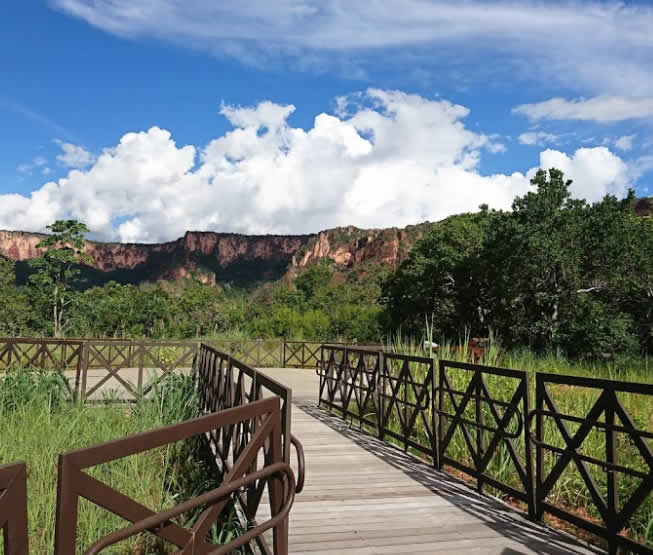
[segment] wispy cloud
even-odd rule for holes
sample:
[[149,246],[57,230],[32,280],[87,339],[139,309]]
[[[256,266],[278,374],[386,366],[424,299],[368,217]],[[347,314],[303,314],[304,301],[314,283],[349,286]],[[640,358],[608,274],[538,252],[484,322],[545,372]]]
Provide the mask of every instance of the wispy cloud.
[[19,164],[16,168],[17,173],[24,174],[30,174],[35,169],[41,169],[41,174],[47,175],[50,171],[48,167],[48,160],[41,156],[37,156],[29,163]]
[[62,150],[62,153],[56,156],[57,161],[69,168],[83,168],[89,166],[94,160],[94,158],[88,150],[81,146],[55,139],[55,143],[59,145]]
[[0,109],[4,109],[18,114],[42,127],[54,135],[66,138],[66,139],[81,142],[72,131],[61,125],[54,120],[24,105],[9,98],[0,95]]
[[531,131],[520,134],[518,138],[521,144],[532,146],[542,146],[548,144],[556,144],[559,140],[561,136],[550,133],[539,131]]
[[439,63],[437,46],[456,48],[457,61],[464,57],[482,67],[489,56],[501,56],[501,65],[518,67],[530,77],[563,82],[573,89],[600,93],[645,95],[653,92],[653,75],[650,52],[653,45],[653,8],[644,4],[618,2],[613,0],[567,1],[508,0],[493,2],[474,0],[453,3],[441,0],[374,0],[366,2],[351,2],[347,0],[252,0],[248,2],[200,0],[50,0],[53,6],[107,32],[128,38],[155,37],[221,55],[235,56],[247,62],[291,56],[300,64],[309,59],[314,67],[328,63],[339,66],[354,55],[360,66],[373,67],[376,53],[389,48],[397,52],[427,53],[432,63]]
[[636,135],[630,135],[622,136],[615,140],[614,144],[616,148],[622,151],[628,151],[632,149],[633,145],[633,141]]
[[539,103],[525,104],[516,107],[512,110],[514,114],[525,115],[530,121],[537,121],[546,119],[553,120],[582,120],[603,123],[608,123],[634,119],[653,118],[653,97],[599,96],[587,99],[583,98],[568,100],[558,97],[553,98]]

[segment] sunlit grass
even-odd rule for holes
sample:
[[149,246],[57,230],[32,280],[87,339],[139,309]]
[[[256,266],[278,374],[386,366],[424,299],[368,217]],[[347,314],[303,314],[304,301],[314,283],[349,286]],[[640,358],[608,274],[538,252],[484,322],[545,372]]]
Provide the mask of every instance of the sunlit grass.
[[[28,464],[28,500],[30,552],[36,554],[52,553],[54,544],[57,468],[57,458],[59,453],[104,442],[183,421],[196,415],[197,405],[196,393],[191,379],[180,375],[171,375],[156,385],[150,397],[131,405],[114,403],[86,404],[68,401],[64,377],[54,372],[15,370],[4,375],[0,381],[0,465],[21,460]],[[99,480],[155,511],[167,509],[194,495],[216,486],[214,477],[194,455],[194,442],[188,441],[173,444],[94,467],[85,471]],[[89,501],[81,500],[79,510],[77,546],[80,552],[102,536],[129,524]],[[145,533],[104,552],[136,554],[171,552],[171,547]],[[216,534],[216,540],[230,539],[238,530],[232,526]]]

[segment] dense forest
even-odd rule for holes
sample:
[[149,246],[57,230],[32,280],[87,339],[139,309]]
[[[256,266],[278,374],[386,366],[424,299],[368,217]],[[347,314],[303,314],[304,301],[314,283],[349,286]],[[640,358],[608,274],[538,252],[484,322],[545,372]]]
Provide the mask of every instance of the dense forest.
[[507,348],[526,346],[537,351],[561,351],[571,357],[600,357],[653,352],[653,219],[635,213],[633,192],[624,200],[609,196],[594,204],[571,198],[568,182],[559,170],[539,171],[532,181],[533,191],[515,200],[510,211],[496,211],[482,205],[479,212],[454,216],[432,225],[395,270],[382,269],[363,279],[335,279],[332,266],[320,263],[307,267],[294,279],[267,283],[250,290],[204,285],[191,279],[135,285],[109,284],[85,288],[80,286],[79,267],[87,261],[81,247],[88,228],[76,221],[55,221],[42,245],[48,249],[46,256],[30,261],[31,273],[27,286],[17,286],[14,262],[0,258],[0,335],[47,335],[85,337],[124,337],[187,338],[205,336],[275,337],[376,342],[398,333],[420,339],[428,322],[435,337],[457,341],[461,336],[495,337]]

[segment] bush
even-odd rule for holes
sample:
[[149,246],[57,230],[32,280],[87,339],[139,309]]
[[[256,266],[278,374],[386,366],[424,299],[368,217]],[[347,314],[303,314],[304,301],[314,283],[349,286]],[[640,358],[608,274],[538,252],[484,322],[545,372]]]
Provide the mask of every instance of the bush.
[[581,294],[575,304],[571,306],[569,312],[559,325],[557,335],[554,340],[570,357],[601,358],[618,353],[625,355],[635,354],[639,349],[638,337],[634,331],[632,319],[629,315],[617,312],[601,301],[593,298],[586,294]]
[[70,398],[67,379],[61,372],[27,369],[20,367],[6,372],[0,382],[0,411],[5,412],[13,411],[23,406],[31,404],[45,404],[52,411],[57,409]]

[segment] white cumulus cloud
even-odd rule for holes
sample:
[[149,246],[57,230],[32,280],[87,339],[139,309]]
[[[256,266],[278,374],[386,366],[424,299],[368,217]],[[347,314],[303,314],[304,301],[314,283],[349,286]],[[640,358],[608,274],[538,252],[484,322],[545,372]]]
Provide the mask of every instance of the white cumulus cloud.
[[[631,178],[628,166],[621,158],[613,153],[605,146],[590,148],[580,148],[571,156],[559,151],[548,149],[540,153],[540,167],[547,169],[554,167],[563,171],[566,177],[574,180],[570,190],[574,196],[591,200],[598,200],[606,194],[613,194],[620,197],[625,195],[631,182]],[[531,170],[529,176],[530,178],[535,171]]]
[[[49,182],[29,195],[0,195],[0,229],[41,230],[55,219],[64,217],[82,220],[102,239],[150,242],[174,239],[190,229],[258,233],[303,233],[348,224],[364,227],[401,226],[426,220],[434,221],[452,214],[476,209],[483,202],[495,208],[508,208],[515,196],[527,192],[534,168],[525,173],[482,175],[478,170],[481,156],[498,151],[494,136],[471,131],[463,123],[470,110],[463,106],[397,91],[371,89],[341,102],[350,105],[346,114],[319,113],[309,129],[294,127],[287,121],[295,106],[262,102],[253,107],[222,106],[221,111],[233,128],[202,147],[176,144],[170,132],[157,127],[124,135],[116,146],[105,149],[87,169],[72,169],[65,178]],[[570,155],[550,149],[541,154],[541,167],[558,167],[575,180],[573,193],[595,200],[607,192],[622,195],[629,183],[626,163],[606,148],[582,148]]]

